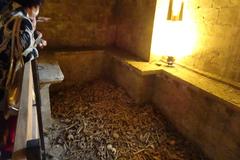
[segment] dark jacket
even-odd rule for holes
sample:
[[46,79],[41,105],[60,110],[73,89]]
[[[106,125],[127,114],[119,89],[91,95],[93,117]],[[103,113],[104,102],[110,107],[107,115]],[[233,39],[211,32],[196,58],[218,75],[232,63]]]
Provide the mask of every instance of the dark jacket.
[[17,33],[19,36],[20,47],[21,49],[17,51],[22,55],[24,62],[26,62],[35,58],[38,56],[38,52],[35,45],[34,46],[35,41],[34,36],[34,32],[35,32],[30,19],[28,18],[26,13],[23,8],[19,8],[15,10],[7,17],[4,20],[2,28],[0,25],[0,102],[4,95],[4,88],[5,86],[7,73],[9,69],[10,65],[11,42],[11,32],[13,29],[14,21],[15,21],[14,17],[17,17],[15,16],[21,17],[21,21],[19,33]]

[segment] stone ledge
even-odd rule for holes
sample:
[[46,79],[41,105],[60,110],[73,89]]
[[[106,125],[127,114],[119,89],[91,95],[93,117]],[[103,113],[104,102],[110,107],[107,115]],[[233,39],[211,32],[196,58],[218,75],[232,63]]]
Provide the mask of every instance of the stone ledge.
[[50,84],[59,83],[64,80],[64,76],[59,66],[57,61],[55,60],[53,56],[49,55],[43,55],[39,60],[39,64],[38,68],[39,74],[40,83],[42,84],[46,84],[48,83]]
[[171,68],[164,68],[163,71],[164,73],[172,75],[198,88],[210,94],[211,95],[215,96],[233,105],[240,111],[240,90],[231,86],[228,85],[206,77],[194,72],[188,70],[178,66],[179,67]]
[[117,60],[121,63],[130,67],[135,71],[141,75],[152,75],[160,73],[162,68],[154,64],[151,64],[147,62],[145,62],[139,58],[133,56],[127,52],[119,49],[112,48],[105,51],[105,53],[109,56]]
[[172,75],[208,93],[214,96],[235,106],[236,109],[240,110],[240,90],[236,88],[231,86],[212,79],[204,76],[197,73],[184,68],[180,66],[170,67],[165,67],[167,66],[163,64],[160,66],[147,62],[142,61],[142,60],[137,58],[130,55],[125,51],[120,50],[116,49],[108,49],[110,50],[106,50],[106,54],[107,54],[121,63],[132,69],[141,75],[154,75],[161,74],[163,73]]

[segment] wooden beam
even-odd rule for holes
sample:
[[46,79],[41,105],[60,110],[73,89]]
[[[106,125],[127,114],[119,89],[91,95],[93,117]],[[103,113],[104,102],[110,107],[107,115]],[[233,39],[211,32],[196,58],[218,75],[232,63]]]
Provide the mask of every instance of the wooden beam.
[[20,106],[18,116],[16,132],[14,147],[13,160],[26,159],[25,148],[26,150],[26,144],[28,140],[39,138],[38,128],[37,117],[36,107],[33,107],[33,99],[34,95],[33,90],[33,82],[32,73],[31,62],[25,63],[23,79],[21,96],[20,101]]

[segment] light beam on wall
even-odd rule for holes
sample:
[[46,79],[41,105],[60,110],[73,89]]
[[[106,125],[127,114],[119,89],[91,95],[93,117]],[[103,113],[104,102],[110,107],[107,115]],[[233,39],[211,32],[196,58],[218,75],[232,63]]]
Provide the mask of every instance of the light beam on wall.
[[[186,0],[183,4],[183,0],[157,0],[154,22],[151,50],[151,61],[158,59],[162,56],[173,56],[178,59],[187,55],[191,54],[196,46],[196,42],[197,36],[196,27],[194,23],[191,18],[190,13],[188,9],[185,5],[183,10],[184,3],[186,5]],[[169,10],[171,6],[171,10]]]

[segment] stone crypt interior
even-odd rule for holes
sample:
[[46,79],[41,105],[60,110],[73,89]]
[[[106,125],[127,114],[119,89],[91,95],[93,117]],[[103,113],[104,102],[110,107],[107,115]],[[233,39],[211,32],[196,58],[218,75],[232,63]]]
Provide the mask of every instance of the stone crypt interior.
[[43,124],[44,128],[46,148],[50,159],[83,159],[152,160],[188,160],[192,159],[233,160],[240,160],[240,37],[240,1],[236,0],[75,0],[52,0],[45,2],[41,9],[41,16],[51,17],[50,21],[46,23],[39,23],[38,28],[43,34],[48,43],[47,47],[40,51],[39,64],[39,71],[41,84]]

